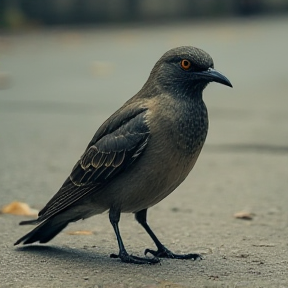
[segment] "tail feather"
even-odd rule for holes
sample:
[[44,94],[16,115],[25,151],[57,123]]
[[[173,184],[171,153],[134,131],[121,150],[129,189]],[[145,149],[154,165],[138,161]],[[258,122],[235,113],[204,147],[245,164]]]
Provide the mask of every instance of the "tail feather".
[[[67,226],[69,222],[68,221],[64,222],[63,221],[59,222],[52,218],[53,219],[48,219],[35,228],[27,234],[22,237],[15,242],[14,245],[17,245],[23,242],[23,244],[30,244],[34,242],[38,241],[41,243],[46,243],[56,236],[57,234]],[[19,224],[21,225],[30,224],[37,224],[37,220],[32,220],[28,221],[23,221]]]
[[39,224],[39,220],[37,219],[32,219],[34,220],[30,220],[22,221],[18,224],[20,225],[34,225]]

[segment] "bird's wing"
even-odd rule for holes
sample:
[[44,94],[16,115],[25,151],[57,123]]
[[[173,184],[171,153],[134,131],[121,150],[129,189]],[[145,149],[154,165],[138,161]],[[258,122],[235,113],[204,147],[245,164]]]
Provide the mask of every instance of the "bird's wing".
[[69,177],[60,189],[39,213],[38,223],[58,213],[71,205],[81,198],[91,193],[96,193],[108,183],[110,183],[114,178],[128,167],[141,156],[147,145],[150,133],[149,127],[146,120],[147,109],[143,108],[128,109],[126,111],[113,114],[98,130],[82,156],[73,169]]

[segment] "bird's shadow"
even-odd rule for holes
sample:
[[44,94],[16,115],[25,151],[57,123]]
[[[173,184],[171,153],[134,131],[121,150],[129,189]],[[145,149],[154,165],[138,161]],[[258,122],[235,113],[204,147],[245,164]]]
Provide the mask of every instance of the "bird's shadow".
[[[56,259],[64,263],[66,262],[73,263],[78,267],[81,266],[89,267],[94,269],[97,267],[105,267],[114,268],[118,270],[126,269],[128,264],[130,266],[131,264],[124,263],[119,259],[112,259],[109,254],[102,253],[98,251],[93,251],[93,249],[97,250],[97,248],[90,247],[85,250],[85,248],[80,249],[78,248],[60,247],[54,246],[30,245],[28,246],[16,247],[16,251],[35,255],[41,257],[42,260],[52,259]],[[158,265],[133,265],[136,269],[138,271],[136,267],[140,266],[146,270],[155,269],[155,266],[161,266],[161,261]]]
[[79,249],[75,248],[62,247],[50,246],[31,245],[29,246],[17,247],[16,249],[17,251],[37,255],[43,258],[56,258],[62,261],[66,261],[86,263],[87,265],[91,265],[97,263],[102,265],[107,264],[111,265],[114,261],[108,257],[110,255],[99,254],[94,252],[90,250]]

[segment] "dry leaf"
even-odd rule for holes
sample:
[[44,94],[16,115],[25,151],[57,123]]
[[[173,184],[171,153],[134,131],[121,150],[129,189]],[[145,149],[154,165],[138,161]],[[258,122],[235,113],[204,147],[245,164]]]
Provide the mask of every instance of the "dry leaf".
[[92,231],[88,230],[81,230],[77,231],[67,232],[67,234],[72,235],[92,235],[93,233]]
[[234,217],[238,219],[248,220],[252,220],[255,215],[256,214],[252,213],[243,211],[242,212],[238,212],[234,214]]
[[38,215],[38,211],[34,209],[30,208],[28,204],[21,202],[15,201],[11,203],[3,207],[2,206],[1,213],[8,214],[18,215],[31,216],[36,216]]

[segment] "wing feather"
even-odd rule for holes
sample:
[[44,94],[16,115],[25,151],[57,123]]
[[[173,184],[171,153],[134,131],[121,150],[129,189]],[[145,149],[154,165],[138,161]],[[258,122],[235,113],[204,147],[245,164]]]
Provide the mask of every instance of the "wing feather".
[[64,183],[60,189],[39,213],[38,222],[41,222],[64,210],[85,196],[91,193],[95,193],[109,183],[128,167],[142,155],[148,143],[150,134],[150,130],[146,120],[147,109],[134,109],[134,114],[130,111],[126,112],[126,119],[121,112],[118,116],[119,119],[113,115],[112,124],[108,119],[100,129],[101,131],[98,130],[82,156],[73,169],[69,177]]

